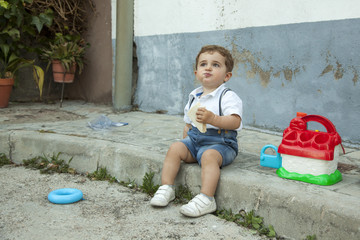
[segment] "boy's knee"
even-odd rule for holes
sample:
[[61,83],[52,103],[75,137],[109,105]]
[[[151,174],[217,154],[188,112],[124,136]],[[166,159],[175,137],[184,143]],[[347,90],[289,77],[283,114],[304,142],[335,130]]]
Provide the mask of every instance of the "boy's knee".
[[220,166],[222,161],[222,157],[221,155],[217,150],[213,149],[208,149],[202,154],[201,161],[202,165],[205,164],[210,163],[212,163],[217,162]]
[[185,146],[182,142],[174,142],[176,143],[172,143],[169,148],[169,151],[174,151],[178,152],[183,150]]
[[187,149],[185,145],[181,142],[176,142],[172,144],[171,144],[168,150],[168,155],[175,156],[179,156],[183,159],[186,154],[186,151]]

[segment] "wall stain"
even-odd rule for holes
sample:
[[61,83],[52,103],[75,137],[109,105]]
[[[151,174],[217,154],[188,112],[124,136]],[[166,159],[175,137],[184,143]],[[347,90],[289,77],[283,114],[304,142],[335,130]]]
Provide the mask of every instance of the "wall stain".
[[[238,70],[239,72],[239,64],[244,65],[246,73],[246,79],[254,79],[258,74],[261,86],[266,88],[270,82],[272,76],[276,78],[280,78],[282,72],[287,81],[291,82],[296,73],[300,73],[300,68],[296,68],[294,69],[285,65],[282,70],[273,73],[273,66],[269,70],[265,70],[260,67],[258,63],[262,62],[267,60],[260,56],[255,56],[253,53],[246,49],[243,49],[240,53],[238,50],[236,44],[232,41],[232,55],[234,59],[234,65],[233,76],[239,76]],[[284,86],[284,84],[281,85]]]
[[[343,64],[338,61],[336,57],[331,54],[330,51],[327,51],[326,56],[326,61],[328,65],[325,67],[320,75],[320,76],[324,76],[326,74],[331,72],[332,73],[335,80],[339,80],[343,78],[345,73],[349,70],[351,70],[353,74],[352,83],[353,81],[354,86],[356,85],[359,80],[359,76],[358,71],[356,67],[352,65],[345,67],[343,67]],[[335,62],[336,60],[336,69],[332,63],[330,62]]]
[[327,65],[322,72],[320,76],[322,76],[327,73],[333,71],[333,65]]
[[292,70],[287,67],[288,68],[286,68],[283,70],[284,76],[287,81],[291,81],[292,80],[292,76],[293,74]]
[[284,71],[283,69],[284,76],[286,80],[291,82],[293,77],[294,75],[295,77],[295,74],[300,72],[300,69],[298,68],[293,69],[295,70],[288,68],[290,67],[285,67]]
[[277,78],[279,78],[281,73],[281,71],[279,71],[273,74],[273,76]]
[[354,76],[352,80],[354,84],[354,87],[358,81],[359,77],[357,70],[353,67],[352,68],[352,69]]
[[[345,69],[337,60],[336,65],[337,65],[335,70],[334,67],[334,66],[330,64],[325,67],[320,75],[321,76],[323,76],[328,73],[332,72],[335,80],[339,80],[343,78],[344,74],[345,72],[346,74],[346,68]],[[352,82],[354,83],[354,87],[356,85],[359,80],[359,76],[358,72],[354,66],[349,66],[347,69],[352,70],[353,75]]]
[[342,63],[341,65],[338,61],[336,62],[337,66],[336,70],[334,74],[334,78],[337,80],[341,79],[343,77],[344,69],[342,67]]

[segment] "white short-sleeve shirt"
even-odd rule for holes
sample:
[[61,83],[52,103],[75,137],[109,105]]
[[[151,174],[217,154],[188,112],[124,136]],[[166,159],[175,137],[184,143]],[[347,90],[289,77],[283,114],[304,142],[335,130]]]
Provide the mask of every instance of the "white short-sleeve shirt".
[[[225,88],[227,87],[223,84],[212,92],[204,96],[201,96],[203,89],[202,87],[197,88],[189,94],[189,100],[184,109],[184,119],[185,123],[193,125],[190,119],[187,115],[190,107],[193,106],[199,102],[201,106],[212,112],[217,115],[219,115],[219,102],[220,96]],[[221,107],[224,116],[235,114],[242,118],[242,101],[236,93],[232,91],[228,91],[222,96]],[[215,129],[219,129],[213,125],[207,124],[206,128]],[[242,120],[240,127],[235,130],[240,130],[242,127]],[[194,99],[192,103],[191,102],[192,99]]]

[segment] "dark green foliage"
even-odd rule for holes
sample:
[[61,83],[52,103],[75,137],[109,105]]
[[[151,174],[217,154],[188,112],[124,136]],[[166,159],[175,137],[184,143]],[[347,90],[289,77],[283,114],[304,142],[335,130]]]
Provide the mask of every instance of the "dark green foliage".
[[0,153],[0,167],[3,167],[1,166],[12,164],[11,160],[3,153]]
[[148,174],[147,172],[143,178],[143,182],[141,186],[140,187],[141,190],[151,196],[153,196],[159,187],[159,185],[155,185],[153,181],[154,174],[155,173],[150,171]]
[[111,183],[116,182],[116,178],[111,176],[107,171],[108,170],[104,167],[100,167],[102,168],[98,168],[97,170],[87,176],[92,180],[105,181],[109,181]]
[[220,218],[230,221],[242,226],[252,229],[256,230],[260,235],[265,235],[270,238],[272,238],[276,237],[276,233],[272,225],[270,225],[267,227],[264,225],[262,217],[255,215],[254,209],[248,213],[246,213],[244,209],[238,212],[240,213],[234,214],[231,209],[229,210],[223,209],[221,210],[216,211],[215,215],[216,215]]
[[67,163],[62,159],[60,157],[61,153],[57,153],[59,154],[53,154],[52,156],[48,157],[46,155],[42,156],[38,156],[27,160],[23,160],[23,164],[26,168],[39,169],[41,174],[45,173],[49,174],[56,173],[71,173],[73,174],[77,172],[74,169],[69,167],[69,165],[72,160],[72,158],[69,159]]
[[175,195],[176,195],[175,202],[176,203],[182,204],[186,203],[192,199],[194,197],[192,193],[187,186],[179,185],[176,190]]

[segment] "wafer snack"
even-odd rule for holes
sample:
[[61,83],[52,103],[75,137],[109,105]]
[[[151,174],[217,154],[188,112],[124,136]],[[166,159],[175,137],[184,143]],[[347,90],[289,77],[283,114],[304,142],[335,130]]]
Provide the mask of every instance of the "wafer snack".
[[197,119],[196,115],[197,109],[201,107],[200,103],[198,103],[191,107],[187,114],[189,118],[190,118],[192,122],[200,132],[205,133],[207,131],[206,126],[206,124],[197,122],[196,119]]

